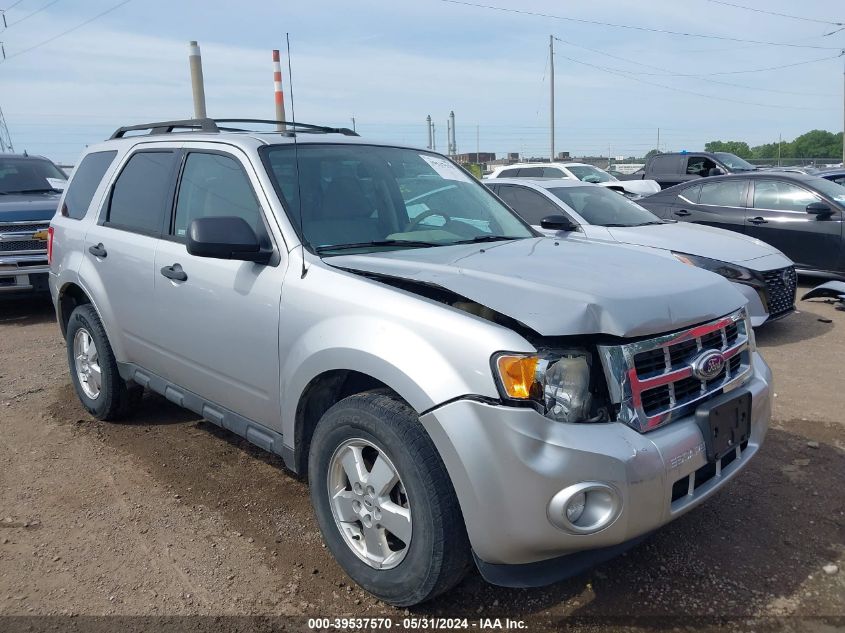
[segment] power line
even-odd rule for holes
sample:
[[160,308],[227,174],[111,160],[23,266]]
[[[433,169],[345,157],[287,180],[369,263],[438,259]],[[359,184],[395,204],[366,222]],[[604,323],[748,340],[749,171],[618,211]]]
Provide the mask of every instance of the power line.
[[122,1],[87,20],[50,38],[23,50],[8,56],[3,63],[9,60],[41,47],[54,41],[70,33],[79,29],[127,4],[133,0],[122,0]]
[[51,0],[50,2],[38,9],[15,21],[8,24],[6,28],[9,28],[20,23],[41,12],[58,2],[60,0]]
[[805,17],[782,13],[736,4],[722,0],[707,0],[713,3],[731,7],[770,15],[803,21],[840,26],[845,26],[843,23]]
[[562,55],[560,56],[569,61],[596,69],[642,83],[653,86],[714,100],[753,106],[783,109],[806,110],[828,110],[828,108],[812,108],[797,106],[788,106],[755,102],[751,102],[715,96],[646,80],[633,76],[622,70],[589,63]]
[[20,3],[24,1],[25,0],[18,0],[8,7],[4,9],[4,11],[8,11],[20,4]]
[[[583,46],[555,36],[556,40],[568,45],[636,65],[657,70],[665,71],[661,73],[646,73],[635,71],[627,71],[633,74],[680,77],[697,79],[705,82],[751,90],[791,95],[806,96],[836,96],[831,94],[810,93],[802,91],[788,91],[768,88],[764,88],[749,86],[707,78],[706,76],[694,74],[675,73],[665,68],[631,60],[630,58],[615,55],[601,50]],[[841,57],[844,52],[839,55],[826,58],[824,59],[835,59]]]
[[440,2],[477,8],[530,16],[587,24],[671,35],[747,43],[798,48],[808,48],[826,50],[837,50],[841,47],[834,47],[791,43],[754,40],[709,34],[695,33],[623,24],[612,23],[530,11],[469,2],[464,0],[439,0]]

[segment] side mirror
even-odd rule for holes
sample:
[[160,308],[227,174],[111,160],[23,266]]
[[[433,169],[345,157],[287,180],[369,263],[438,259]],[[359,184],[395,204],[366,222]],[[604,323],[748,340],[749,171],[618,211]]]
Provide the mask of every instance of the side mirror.
[[718,167],[714,167],[709,169],[708,174],[709,177],[715,176],[724,175],[726,172],[722,169]]
[[263,263],[269,261],[271,253],[267,251],[262,251],[259,240],[251,226],[242,218],[234,216],[196,218],[192,221],[188,231],[186,245],[188,253],[200,257],[248,261]]
[[819,217],[830,217],[833,213],[833,211],[829,205],[825,203],[820,201],[809,203],[806,208],[806,212],[809,214],[815,215]]
[[551,215],[542,219],[540,224],[543,229],[565,231],[574,231],[579,227],[567,217],[563,215]]

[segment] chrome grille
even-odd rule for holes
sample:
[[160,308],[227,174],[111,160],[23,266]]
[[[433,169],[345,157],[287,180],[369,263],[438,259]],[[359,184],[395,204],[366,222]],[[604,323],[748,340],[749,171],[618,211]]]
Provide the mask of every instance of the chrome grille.
[[[711,396],[734,388],[749,378],[751,373],[751,363],[749,345],[749,326],[744,309],[733,314],[699,326],[654,338],[616,346],[598,346],[613,403],[619,405],[619,419],[642,432],[654,429],[691,412],[697,403]],[[725,361],[720,371],[714,376],[704,379],[695,374],[693,367],[695,361],[707,351],[719,352]]]
[[0,223],[0,252],[8,253],[23,252],[41,252],[46,251],[47,245],[46,240],[33,239],[34,234],[39,231],[48,230],[49,224],[48,220],[43,222],[20,222]]
[[766,294],[767,308],[771,318],[781,316],[794,310],[797,286],[797,276],[794,266],[783,269],[768,271],[762,273],[766,286]]

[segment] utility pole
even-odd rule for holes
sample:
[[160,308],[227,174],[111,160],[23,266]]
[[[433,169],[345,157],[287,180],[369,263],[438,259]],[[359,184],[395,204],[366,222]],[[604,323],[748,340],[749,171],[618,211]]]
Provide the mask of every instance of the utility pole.
[[555,158],[555,84],[554,61],[554,36],[550,34],[549,44],[550,66],[550,162],[554,162]]
[[[845,59],[844,57],[843,66],[843,146],[842,151],[843,167],[845,167]],[[845,48],[841,52],[842,55],[845,56]]]
[[480,127],[477,123],[476,130],[476,164],[480,164]]
[[436,151],[436,126],[434,122],[432,120],[431,125],[431,133],[432,145],[431,147],[432,151]]
[[779,133],[778,152],[778,166],[781,166],[781,151],[782,139],[782,135],[783,134]]
[[351,118],[353,132],[357,132],[356,127],[356,120],[354,116]]
[[430,114],[426,118],[427,126],[427,130],[428,140],[427,149],[432,150],[433,148],[433,138],[432,119]]
[[455,120],[455,116],[454,111],[450,111],[449,119],[450,123],[451,133],[451,137],[450,142],[451,146],[450,151],[450,155],[457,155],[456,135]]
[[447,118],[447,149],[446,151],[447,155],[451,155],[452,151],[451,134],[451,120]]
[[657,144],[655,149],[660,153],[660,129],[658,126],[657,131]]
[[201,56],[200,49],[197,41],[189,41],[189,62],[193,95],[194,111],[194,116],[198,119],[207,117]]

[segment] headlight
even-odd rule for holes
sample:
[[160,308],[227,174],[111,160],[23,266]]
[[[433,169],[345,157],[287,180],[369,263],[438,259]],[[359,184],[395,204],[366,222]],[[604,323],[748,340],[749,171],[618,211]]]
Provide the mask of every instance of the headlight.
[[762,284],[749,269],[730,263],[712,259],[678,252],[672,252],[672,254],[678,261],[691,266],[702,268],[720,275],[731,281],[754,285]]
[[567,352],[552,352],[536,355],[503,353],[494,357],[494,366],[497,373],[499,388],[505,399],[536,403],[550,419],[563,422],[580,422],[589,418],[592,402],[590,390],[590,367],[587,352]]

